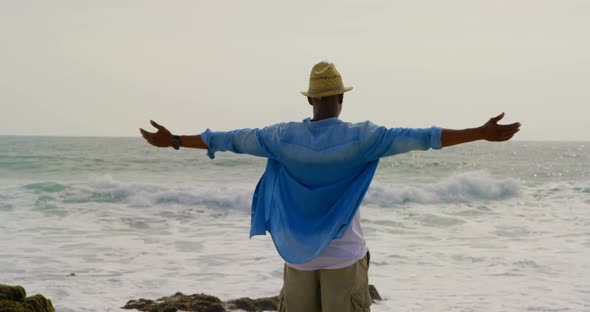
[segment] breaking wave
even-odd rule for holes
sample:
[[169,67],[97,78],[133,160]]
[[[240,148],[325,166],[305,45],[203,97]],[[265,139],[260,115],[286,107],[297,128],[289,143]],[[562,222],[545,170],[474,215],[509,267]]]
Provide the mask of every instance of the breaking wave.
[[470,202],[488,200],[502,200],[513,197],[519,196],[521,191],[521,186],[518,181],[512,178],[496,178],[485,172],[469,172],[452,176],[437,183],[416,185],[405,185],[401,184],[387,185],[374,184],[368,191],[364,201],[365,204],[380,206],[392,206],[408,203],[417,203],[426,204],[439,203]]
[[[255,186],[242,184],[222,186],[218,185],[210,185],[199,187],[172,187],[154,184],[140,184],[117,181],[108,176],[81,183],[65,184],[54,182],[42,182],[26,185],[22,187],[26,191],[35,193],[39,196],[38,204],[57,206],[72,204],[99,203],[106,204],[121,204],[132,207],[148,207],[160,205],[171,205],[202,206],[210,208],[222,208],[243,210],[247,211],[250,207],[252,194]],[[450,177],[437,183],[429,184],[405,185],[401,184],[387,185],[373,184],[367,193],[364,204],[386,207],[409,203],[438,203],[469,202],[487,200],[501,200],[518,196],[521,188],[516,180],[509,178],[502,179],[493,177],[486,173],[480,172],[471,172]]]
[[253,189],[222,187],[214,188],[206,187],[170,187],[153,184],[137,184],[117,181],[108,176],[96,179],[83,183],[63,184],[55,182],[43,182],[26,185],[21,187],[38,195],[37,204],[41,203],[46,206],[74,204],[98,203],[105,204],[121,204],[132,207],[148,207],[152,206],[174,204],[190,206],[204,206],[210,208],[249,209]]

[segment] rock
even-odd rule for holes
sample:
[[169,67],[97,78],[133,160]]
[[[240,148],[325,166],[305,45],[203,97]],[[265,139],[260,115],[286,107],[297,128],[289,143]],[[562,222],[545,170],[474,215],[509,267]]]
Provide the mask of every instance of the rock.
[[50,300],[39,294],[30,297],[26,297],[26,292],[23,287],[19,286],[0,285],[0,312],[56,312]]
[[5,300],[0,300],[0,312],[26,312],[26,311],[21,303],[13,301]]
[[232,309],[241,309],[247,311],[257,311],[255,301],[250,298],[244,297],[246,298],[241,298],[229,301],[228,303]]
[[373,302],[377,301],[381,301],[382,299],[374,285],[369,285],[369,291],[372,301]]
[[140,300],[132,300],[128,301],[126,305],[121,308],[128,309],[136,309],[142,311],[149,311],[152,307],[156,305],[156,303],[152,300],[142,299],[138,299]]
[[50,311],[55,312],[55,310],[50,300],[39,294],[33,296],[25,298],[24,305],[26,308],[26,312],[48,312]]
[[195,312],[225,312],[226,310],[221,300],[217,297],[204,294],[185,295],[179,292],[170,297],[163,297],[155,301],[145,299],[133,300],[129,301],[122,309],[136,309],[141,311],[156,312],[175,312],[179,310]]
[[268,297],[256,299],[254,300],[256,304],[256,305],[261,311],[266,310],[272,311],[278,309],[279,296],[275,296],[273,297]]
[[[255,299],[245,297],[225,302],[223,302],[217,297],[204,294],[185,295],[179,292],[172,296],[159,298],[155,301],[146,299],[132,300],[127,302],[123,309],[135,309],[147,312],[175,312],[179,311],[202,312],[222,312],[240,310],[251,312],[273,311],[277,311],[278,307],[278,296]],[[382,300],[374,285],[369,285],[369,290],[373,302]]]
[[0,300],[8,300],[18,302],[23,302],[26,297],[26,292],[23,287],[19,286],[0,285]]
[[251,312],[272,311],[276,311],[278,308],[278,296],[273,297],[269,297],[256,299],[252,299],[247,297],[228,301],[227,305],[229,309],[239,309]]

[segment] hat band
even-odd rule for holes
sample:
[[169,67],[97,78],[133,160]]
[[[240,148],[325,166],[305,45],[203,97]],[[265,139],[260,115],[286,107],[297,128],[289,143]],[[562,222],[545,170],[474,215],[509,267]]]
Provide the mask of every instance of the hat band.
[[309,89],[307,93],[310,95],[313,95],[322,93],[335,91],[344,90],[344,88],[343,86],[338,86],[338,87],[319,89]]

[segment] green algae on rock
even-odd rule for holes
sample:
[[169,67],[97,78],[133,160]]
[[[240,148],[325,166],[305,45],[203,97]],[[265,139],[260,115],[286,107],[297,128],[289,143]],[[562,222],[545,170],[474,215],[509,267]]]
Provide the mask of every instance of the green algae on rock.
[[50,300],[39,294],[30,297],[26,297],[26,292],[23,287],[19,286],[0,285],[0,312],[56,312]]
[[163,297],[155,301],[146,299],[132,300],[127,303],[122,309],[136,309],[141,311],[158,312],[175,312],[179,310],[185,311],[204,312],[224,312],[226,311],[221,300],[217,297],[204,294],[185,295],[179,292],[170,297]]
[[[151,312],[175,312],[179,311],[200,312],[222,312],[239,310],[251,312],[273,311],[277,311],[279,298],[278,296],[255,299],[246,297],[224,302],[214,296],[203,294],[185,295],[179,292],[169,297],[163,297],[155,301],[147,299],[131,300],[127,302],[123,309],[136,309],[140,311]],[[382,300],[376,289],[373,285],[368,285],[373,302]]]
[[252,299],[247,297],[228,301],[227,305],[229,309],[239,309],[247,311],[257,312],[262,311],[276,311],[278,308],[278,300],[279,302],[278,295],[274,297],[269,297],[256,299]]
[[50,300],[39,294],[36,294],[36,295],[25,298],[24,302],[25,310],[28,312],[55,312],[55,310]]
[[19,302],[12,301],[6,300],[0,300],[0,312],[27,312],[24,308],[22,304]]
[[19,286],[15,286],[1,285],[0,283],[0,300],[6,300],[18,302],[23,302],[26,297],[26,292],[23,287]]

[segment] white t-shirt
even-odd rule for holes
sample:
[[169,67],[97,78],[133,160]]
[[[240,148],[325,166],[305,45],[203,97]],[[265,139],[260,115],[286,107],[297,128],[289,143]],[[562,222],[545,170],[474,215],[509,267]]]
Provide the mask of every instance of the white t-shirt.
[[360,214],[358,210],[357,211],[349,226],[341,238],[332,240],[328,246],[315,258],[308,262],[303,264],[295,264],[287,263],[287,265],[298,270],[308,271],[322,269],[340,269],[352,265],[364,257],[368,249],[365,242],[360,223]]

